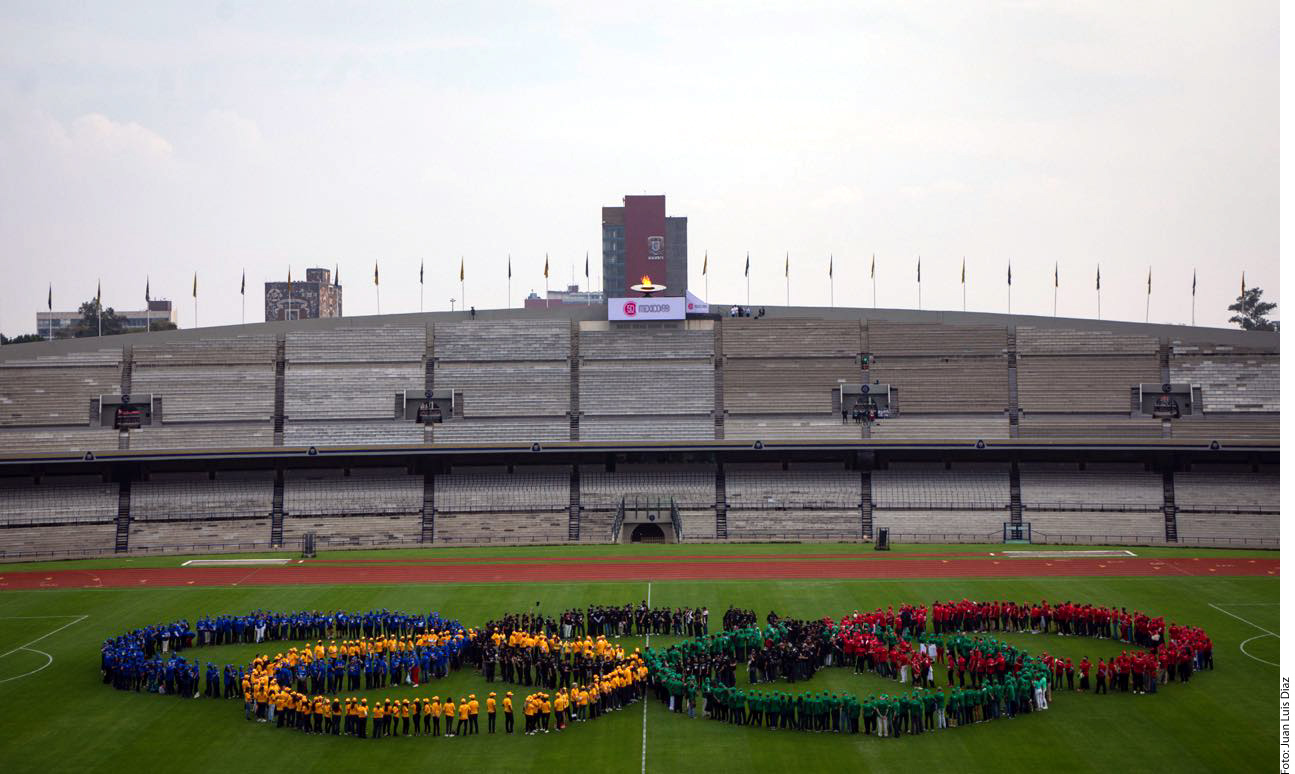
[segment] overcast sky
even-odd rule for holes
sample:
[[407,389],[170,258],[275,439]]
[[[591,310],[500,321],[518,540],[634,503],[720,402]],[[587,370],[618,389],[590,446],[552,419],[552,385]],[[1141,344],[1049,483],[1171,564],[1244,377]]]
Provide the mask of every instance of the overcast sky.
[[711,301],[744,301],[743,258],[750,251],[752,303],[784,303],[783,255],[790,251],[792,304],[829,304],[828,257],[834,254],[836,305],[871,306],[870,255],[876,253],[878,306],[917,307],[916,262],[922,256],[922,308],[961,309],[960,265],[966,256],[969,311],[1007,311],[1007,261],[1013,263],[1012,311],[1052,314],[1054,261],[1060,264],[1059,315],[1096,316],[1095,274],[1101,263],[1103,318],[1143,320],[1148,267],[1153,270],[1152,322],[1188,322],[1192,270],[1198,270],[1197,322],[1222,326],[1242,278],[1278,300],[1278,7],[1276,2],[718,2],[454,4],[408,3],[6,2],[0,4],[0,250],[6,270],[0,293],[0,332],[31,333],[52,281],[55,309],[76,308],[102,275],[105,305],[140,308],[147,274],[154,296],[176,299],[182,328],[193,325],[192,275],[198,271],[200,324],[238,323],[240,272],[248,273],[248,321],[262,319],[261,282],[339,264],[347,315],[374,313],[373,263],[380,261],[382,312],[417,311],[419,259],[427,261],[426,309],[448,309],[465,255],[467,301],[480,309],[507,305],[505,261],[513,256],[512,304],[543,286],[544,253],[551,255],[554,288],[582,270],[587,250],[599,280],[600,209],[631,193],[665,193],[668,214],[688,216],[692,284],[701,296],[703,251],[709,251]]

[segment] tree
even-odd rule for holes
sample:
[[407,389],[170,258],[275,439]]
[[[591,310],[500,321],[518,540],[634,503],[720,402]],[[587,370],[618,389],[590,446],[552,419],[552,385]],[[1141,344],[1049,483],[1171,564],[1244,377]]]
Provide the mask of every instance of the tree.
[[1237,301],[1229,306],[1227,310],[1239,313],[1230,318],[1229,322],[1238,324],[1242,329],[1250,331],[1277,331],[1278,323],[1267,319],[1266,315],[1276,308],[1276,304],[1262,301],[1263,290],[1259,287],[1245,289],[1245,296],[1238,296]]
[[0,333],[0,345],[17,344],[46,341],[45,338],[37,334],[25,334],[10,338]]
[[100,335],[115,335],[127,332],[127,320],[124,316],[116,314],[112,307],[104,308],[101,317],[99,301],[93,298],[80,305],[78,310],[82,318],[72,325],[66,335],[72,337],[90,337]]

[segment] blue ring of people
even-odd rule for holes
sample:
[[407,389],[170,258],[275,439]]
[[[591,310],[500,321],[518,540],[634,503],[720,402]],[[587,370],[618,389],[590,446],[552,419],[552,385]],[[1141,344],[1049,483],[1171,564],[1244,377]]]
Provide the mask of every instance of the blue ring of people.
[[[1074,692],[1154,694],[1174,682],[1186,687],[1196,672],[1214,669],[1213,644],[1204,630],[1118,607],[1068,602],[976,602],[963,599],[803,620],[768,613],[762,626],[753,611],[730,608],[713,634],[707,608],[650,608],[645,602],[567,611],[555,617],[515,612],[473,628],[437,613],[258,611],[143,627],[107,640],[102,647],[101,680],[117,689],[185,698],[242,699],[245,720],[308,733],[373,738],[408,736],[458,737],[480,734],[479,717],[484,709],[488,733],[557,733],[652,696],[672,712],[729,724],[773,730],[846,733],[885,737],[929,733],[1047,711],[1058,694]],[[1032,655],[1001,637],[1027,633],[1090,638],[1103,655],[1095,660]],[[823,669],[848,669],[894,682],[894,689],[865,696],[797,687]],[[477,671],[486,682],[481,695],[439,695],[436,682],[464,668]],[[265,645],[249,665],[221,665],[202,655],[219,645]],[[664,648],[636,647],[627,641],[656,636],[678,639]],[[377,690],[390,695],[379,699],[355,694]]]

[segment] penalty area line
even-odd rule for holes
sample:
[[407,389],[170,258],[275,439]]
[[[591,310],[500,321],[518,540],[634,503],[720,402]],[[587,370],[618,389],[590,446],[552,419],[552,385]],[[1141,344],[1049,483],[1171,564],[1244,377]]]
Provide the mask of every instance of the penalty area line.
[[[1216,604],[1212,603],[1207,604],[1216,610],[1245,623],[1265,633],[1248,639],[1242,642],[1239,647],[1240,651],[1245,655],[1255,661],[1271,666],[1279,668],[1279,665],[1267,660],[1253,655],[1246,650],[1246,645],[1253,641],[1267,637],[1272,637],[1280,639],[1279,635],[1249,620],[1228,611]],[[1262,604],[1260,603],[1246,603],[1249,604]]]
[[[59,632],[88,618],[88,614],[78,616],[73,620],[47,633],[9,651],[0,655],[0,660],[21,650],[37,653],[46,657],[46,663],[39,667],[26,673],[8,678],[0,679],[0,683],[4,683],[31,675],[41,671],[50,666],[54,660],[53,655],[31,647],[37,643]],[[71,616],[38,616],[30,618],[59,618]]]

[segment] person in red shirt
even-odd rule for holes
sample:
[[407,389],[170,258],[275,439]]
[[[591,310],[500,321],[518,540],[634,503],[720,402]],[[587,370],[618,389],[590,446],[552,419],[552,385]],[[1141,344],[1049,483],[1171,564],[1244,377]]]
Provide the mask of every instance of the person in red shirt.
[[1079,666],[1080,676],[1079,692],[1086,692],[1089,688],[1089,674],[1092,665],[1087,656],[1081,659]]

